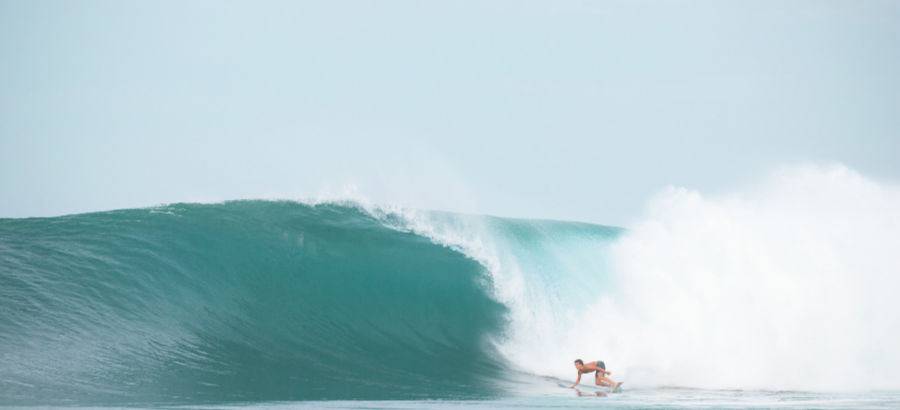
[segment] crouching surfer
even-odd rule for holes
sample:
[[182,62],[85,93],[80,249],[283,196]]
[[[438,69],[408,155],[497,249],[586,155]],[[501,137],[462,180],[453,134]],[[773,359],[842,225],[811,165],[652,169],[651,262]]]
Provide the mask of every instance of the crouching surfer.
[[580,359],[575,360],[574,364],[578,372],[577,382],[568,388],[573,388],[579,384],[581,379],[582,374],[594,372],[595,374],[595,384],[601,386],[609,386],[614,390],[616,389],[617,383],[604,376],[612,373],[606,370],[604,362],[600,361],[590,362],[586,364]]

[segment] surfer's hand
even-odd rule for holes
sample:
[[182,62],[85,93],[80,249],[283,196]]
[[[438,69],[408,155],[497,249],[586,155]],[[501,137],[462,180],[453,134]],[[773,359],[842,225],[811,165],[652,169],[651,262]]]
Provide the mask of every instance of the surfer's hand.
[[612,374],[612,372],[610,371],[605,372],[608,374]]

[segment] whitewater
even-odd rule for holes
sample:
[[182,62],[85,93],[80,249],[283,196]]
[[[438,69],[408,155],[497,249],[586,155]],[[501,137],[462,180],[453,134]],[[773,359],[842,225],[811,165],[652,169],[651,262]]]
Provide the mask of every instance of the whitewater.
[[[291,407],[430,408],[593,407],[599,399],[612,408],[897,408],[900,397],[900,189],[873,181],[843,166],[782,168],[760,183],[729,194],[711,196],[672,186],[651,200],[639,221],[624,228],[576,222],[517,219],[382,206],[355,197],[296,201],[248,200],[209,204],[187,203],[48,218],[0,219],[0,406],[206,407]],[[626,381],[626,393],[613,395],[587,385],[565,390],[576,377],[573,360],[604,360],[616,380]]]

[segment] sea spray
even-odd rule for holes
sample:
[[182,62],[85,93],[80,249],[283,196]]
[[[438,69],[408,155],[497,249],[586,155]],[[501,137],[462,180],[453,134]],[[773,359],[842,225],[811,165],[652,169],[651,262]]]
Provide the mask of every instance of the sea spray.
[[622,286],[616,307],[629,319],[610,329],[610,340],[633,340],[616,350],[627,365],[648,370],[634,376],[644,383],[744,389],[845,390],[900,389],[900,302],[895,293],[900,286],[900,190],[875,184],[844,167],[823,168],[801,167],[778,171],[761,187],[749,193],[710,198],[684,189],[669,189],[652,202],[647,220],[636,226],[614,248],[617,277]]
[[[669,188],[650,203],[646,219],[632,227],[607,249],[596,248],[610,256],[612,278],[596,278],[593,283],[563,274],[550,289],[589,288],[596,296],[590,301],[575,297],[559,298],[553,292],[529,291],[543,299],[526,305],[557,312],[532,314],[558,320],[509,325],[520,333],[503,348],[508,357],[534,373],[573,378],[571,359],[605,360],[616,378],[637,387],[680,386],[715,389],[755,389],[825,391],[862,391],[900,388],[900,252],[900,190],[879,185],[840,165],[831,168],[804,167],[787,168],[773,174],[762,186],[745,193],[710,198],[683,188]],[[516,270],[541,271],[541,265],[517,263]],[[528,287],[544,289],[546,284],[526,282]]]

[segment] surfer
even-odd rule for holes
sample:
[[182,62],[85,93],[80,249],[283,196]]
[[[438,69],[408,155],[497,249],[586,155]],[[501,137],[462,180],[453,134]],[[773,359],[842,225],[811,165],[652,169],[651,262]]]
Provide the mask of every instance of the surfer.
[[573,388],[579,384],[581,379],[582,374],[595,372],[595,384],[601,386],[610,386],[614,390],[616,389],[617,383],[606,377],[607,374],[611,374],[611,372],[606,370],[604,362],[600,361],[590,362],[586,364],[580,359],[576,359],[574,364],[578,372],[577,382],[568,388]]

